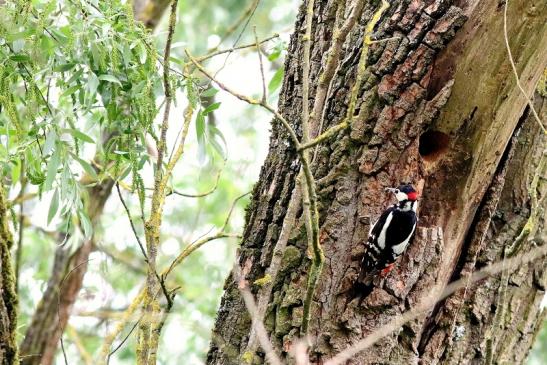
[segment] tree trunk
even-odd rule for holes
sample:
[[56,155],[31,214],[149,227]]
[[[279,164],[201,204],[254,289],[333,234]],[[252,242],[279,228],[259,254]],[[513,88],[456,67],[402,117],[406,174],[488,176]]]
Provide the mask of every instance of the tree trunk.
[[[310,361],[320,364],[419,303],[435,285],[443,286],[502,258],[518,237],[519,253],[544,243],[545,211],[532,208],[533,192],[542,203],[547,187],[543,179],[531,190],[534,174],[545,177],[544,137],[515,81],[505,47],[503,28],[503,5],[495,1],[395,0],[376,28],[375,39],[390,39],[370,45],[366,76],[351,127],[319,146],[313,169],[319,192],[321,239],[326,258],[312,308]],[[425,315],[407,323],[347,362],[352,364],[507,363],[521,363],[525,358],[540,323],[539,303],[544,294],[546,279],[543,258],[456,292]],[[249,284],[264,276],[284,223],[299,167],[297,155],[281,125],[273,124],[270,149],[247,212],[245,231],[238,258]],[[391,200],[383,188],[411,180],[421,190],[418,236],[387,278],[379,282],[360,307],[356,301],[349,302],[347,292],[355,279],[369,227]],[[266,311],[265,326],[275,347],[285,359],[292,345],[299,338],[303,303],[310,263],[303,222],[298,218],[282,256],[281,268],[273,281],[273,292]],[[547,35],[544,31],[545,2],[538,0],[510,0],[507,27],[513,57],[525,92],[530,96],[547,63]],[[263,364],[261,357],[246,353],[251,321],[232,273],[227,280],[207,360],[209,364],[232,364],[251,360]],[[364,28],[380,2],[370,1],[344,43],[336,73],[329,87],[322,130],[339,123],[345,116],[361,50]],[[315,1],[313,20],[310,83],[311,105],[337,25],[342,23],[356,1],[348,1],[346,12],[339,8],[345,1]],[[278,109],[297,131],[300,124],[303,42],[305,9],[302,5],[286,59],[286,72]],[[532,214],[534,223],[524,238],[519,236]],[[545,114],[543,98],[539,95],[536,105]],[[254,294],[261,291],[257,285],[250,286]]]
[[0,189],[0,365],[10,365],[16,362],[18,350],[16,341],[17,319],[17,311],[18,301],[15,286],[15,276],[12,264],[10,250],[13,245],[13,240],[11,232],[9,228],[9,209],[5,199],[3,186]]
[[[25,365],[49,365],[53,363],[63,332],[69,320],[73,306],[77,299],[87,268],[87,264],[90,253],[95,249],[93,239],[87,240],[73,253],[63,243],[67,239],[63,234],[59,234],[52,270],[46,289],[37,307],[20,348],[22,356],[21,363]],[[106,179],[98,184],[86,189],[89,202],[85,210],[95,228],[99,222],[105,204],[111,193],[114,182],[110,179]],[[144,23],[149,29],[153,29],[159,22],[162,14],[170,2],[162,0],[139,0],[134,2],[134,10],[136,18]]]

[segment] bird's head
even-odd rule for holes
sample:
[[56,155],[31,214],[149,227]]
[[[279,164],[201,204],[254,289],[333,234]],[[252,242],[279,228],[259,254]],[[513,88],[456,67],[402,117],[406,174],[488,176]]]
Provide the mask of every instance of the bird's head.
[[399,202],[407,200],[414,201],[418,200],[418,194],[414,188],[411,184],[402,184],[396,188],[386,188],[386,190],[391,192],[395,194],[396,197]]

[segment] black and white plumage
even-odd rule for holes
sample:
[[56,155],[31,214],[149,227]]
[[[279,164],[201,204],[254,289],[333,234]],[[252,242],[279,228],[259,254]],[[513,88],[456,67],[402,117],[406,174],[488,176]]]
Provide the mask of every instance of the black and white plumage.
[[395,188],[386,188],[394,194],[399,202],[386,209],[372,226],[369,232],[365,254],[361,262],[359,275],[356,285],[362,290],[369,291],[365,288],[370,288],[372,279],[379,274],[384,277],[391,269],[395,261],[404,251],[413,240],[416,229],[417,221],[417,193],[411,184],[405,184]]

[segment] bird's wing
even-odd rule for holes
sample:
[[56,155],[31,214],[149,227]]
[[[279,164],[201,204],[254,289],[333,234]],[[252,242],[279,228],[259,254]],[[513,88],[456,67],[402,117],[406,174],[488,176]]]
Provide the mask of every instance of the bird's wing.
[[391,251],[392,249],[393,259],[401,255],[413,238],[417,222],[416,214],[412,211],[396,211],[394,215],[395,224],[390,225],[386,233],[387,241],[392,244]]
[[382,227],[384,227],[385,223],[388,218],[389,215],[395,210],[395,206],[391,206],[382,213],[382,214],[372,227],[369,233],[368,242],[368,247],[372,244],[376,244],[379,237],[381,233]]
[[364,278],[374,274],[378,269],[378,264],[381,259],[382,253],[382,248],[378,246],[378,239],[382,232],[382,227],[384,227],[386,221],[395,208],[394,205],[384,211],[377,221],[375,222],[370,231],[366,246],[366,250],[360,265],[359,282],[362,282],[366,279]]

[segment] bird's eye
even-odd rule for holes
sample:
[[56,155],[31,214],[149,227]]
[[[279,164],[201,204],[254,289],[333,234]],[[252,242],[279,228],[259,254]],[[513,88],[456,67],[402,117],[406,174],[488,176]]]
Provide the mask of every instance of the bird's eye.
[[396,194],[400,192],[399,189],[395,189],[395,192]]

